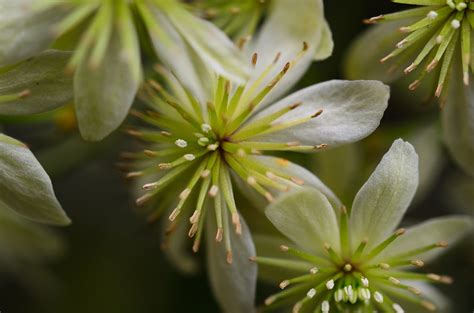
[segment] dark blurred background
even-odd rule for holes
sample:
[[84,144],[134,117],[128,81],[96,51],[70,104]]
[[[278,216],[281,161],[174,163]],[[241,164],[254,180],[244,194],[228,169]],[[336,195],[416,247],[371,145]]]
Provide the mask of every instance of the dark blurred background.
[[[46,272],[31,281],[18,280],[16,276],[3,275],[0,280],[0,311],[7,313],[55,313],[114,312],[118,313],[185,312],[207,313],[219,311],[210,291],[204,270],[196,276],[185,276],[179,273],[168,263],[160,249],[159,230],[146,224],[135,210],[129,186],[114,165],[117,161],[119,152],[130,148],[131,141],[119,132],[104,143],[89,145],[92,151],[79,156],[65,154],[64,159],[79,159],[70,166],[62,168],[58,164],[64,161],[63,156],[47,154],[40,157],[52,177],[57,195],[64,208],[74,222],[72,226],[57,231],[64,239],[66,247],[62,257],[47,266]],[[351,41],[367,27],[360,22],[365,18],[399,9],[401,5],[394,5],[388,0],[338,1],[326,1],[326,16],[331,26],[336,46],[334,54],[329,60],[314,64],[300,83],[300,87],[335,78],[343,78],[342,66],[344,55]],[[468,239],[426,270],[453,275],[456,284],[443,289],[453,301],[454,312],[471,312],[474,308],[474,256],[472,238]],[[418,104],[400,101],[401,97],[394,94],[390,106],[380,130],[364,141],[363,146],[372,148],[370,158],[377,161],[391,143],[392,131],[411,121],[423,120],[425,115],[436,115],[436,107],[429,109]],[[446,177],[456,169],[448,162],[435,187],[416,208],[410,211],[409,218],[414,220],[446,214],[455,213],[444,201],[440,201]],[[16,136],[29,142],[35,130],[15,125],[6,127]],[[259,299],[275,291],[275,287],[261,284],[259,288]],[[32,149],[39,153],[41,147],[32,144]],[[312,162],[307,160],[298,160],[302,162]]]

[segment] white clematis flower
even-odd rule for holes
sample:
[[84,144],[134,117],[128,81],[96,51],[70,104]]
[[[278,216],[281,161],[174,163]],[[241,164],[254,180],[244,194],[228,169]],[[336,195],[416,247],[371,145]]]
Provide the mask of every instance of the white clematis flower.
[[[192,15],[179,0],[87,0],[23,0],[13,1],[1,0],[0,5],[0,66],[12,64],[37,55],[61,40],[62,36],[74,34],[74,30],[83,30],[79,36],[72,55],[67,66],[67,70],[74,70],[74,94],[80,131],[84,138],[90,140],[101,140],[120,125],[127,114],[141,82],[142,71],[140,54],[143,46],[148,43],[139,38],[139,28],[142,24],[159,59],[179,76],[197,78],[198,74],[193,69],[195,63],[205,64],[217,73],[233,81],[242,83],[248,75],[248,69],[237,49],[224,33],[212,24]],[[187,86],[194,92],[200,91],[196,86]]]
[[[412,272],[409,267],[419,268],[439,255],[448,244],[453,244],[473,228],[472,220],[465,216],[456,216],[436,218],[406,229],[396,229],[415,194],[418,183],[418,157],[411,144],[397,139],[383,158],[371,176],[356,195],[350,211],[344,207],[335,209],[321,192],[313,189],[302,189],[283,197],[266,210],[266,215],[281,233],[290,239],[291,243],[279,248],[293,258],[268,258],[264,256],[255,258],[259,264],[277,267],[283,270],[291,269],[302,275],[282,281],[280,287],[283,291],[269,297],[265,302],[268,306],[275,307],[284,304],[287,299],[295,299],[294,311],[320,309],[327,312],[346,311],[410,312],[432,311],[445,305],[441,297],[425,283],[451,283],[451,278],[437,274]],[[418,305],[412,311],[411,305]]]

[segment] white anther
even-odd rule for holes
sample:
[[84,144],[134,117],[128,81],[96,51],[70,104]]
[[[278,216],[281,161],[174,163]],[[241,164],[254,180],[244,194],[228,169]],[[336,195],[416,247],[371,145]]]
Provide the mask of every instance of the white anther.
[[206,146],[209,142],[209,139],[206,137],[202,137],[198,139],[198,144],[202,146]]
[[438,17],[438,13],[434,11],[430,11],[427,15],[428,18],[432,20],[436,19]]
[[183,190],[180,194],[179,198],[183,200],[187,198],[190,194],[191,193],[191,189],[189,188],[187,188]]
[[459,11],[461,11],[467,8],[467,4],[464,2],[460,2],[462,3],[457,4],[456,9]]
[[201,128],[203,132],[208,133],[210,133],[208,132],[212,130],[212,129],[210,125],[206,123],[205,123],[201,125]]
[[195,160],[195,156],[192,154],[185,154],[184,157],[187,161],[191,161]]
[[313,288],[311,288],[307,293],[307,297],[312,298],[316,295],[316,290]]
[[357,302],[358,298],[357,292],[353,292],[355,291],[351,289],[351,292],[349,296],[349,301],[353,304],[355,304]]
[[382,294],[380,292],[376,291],[374,294],[374,298],[376,302],[381,303],[383,303],[384,299]]
[[333,289],[335,284],[334,281],[335,280],[329,280],[328,282],[327,280],[326,286],[328,290],[332,290]]
[[179,148],[183,148],[187,147],[187,142],[185,140],[181,139],[177,139],[175,142],[176,146],[181,147]]
[[250,176],[248,176],[247,181],[248,184],[252,186],[254,186],[257,182],[258,181],[254,178],[256,177]]
[[219,190],[219,187],[217,185],[213,185],[210,189],[209,192],[209,194],[211,197],[215,197],[217,194]]
[[336,302],[339,302],[343,300],[343,297],[344,293],[342,289],[338,289],[334,294],[334,298]]
[[359,297],[365,301],[370,300],[371,296],[370,290],[366,288],[359,288],[358,293],[359,293]]
[[211,151],[214,151],[218,149],[219,145],[215,143],[216,144],[211,144],[207,146],[207,149]]
[[392,306],[396,313],[403,313],[405,312],[401,306],[399,304],[395,303]]
[[314,275],[318,273],[319,269],[316,267],[314,267],[310,269],[310,273]]
[[456,7],[456,6],[453,0],[447,0],[446,3],[450,8],[455,9]]
[[460,21],[455,19],[451,22],[451,24],[452,28],[457,29],[459,29],[461,25]]
[[323,313],[328,313],[330,309],[330,305],[328,301],[326,300],[324,300],[321,305],[321,309]]
[[369,280],[367,278],[363,277],[362,276],[361,281],[363,286],[365,287],[369,287]]

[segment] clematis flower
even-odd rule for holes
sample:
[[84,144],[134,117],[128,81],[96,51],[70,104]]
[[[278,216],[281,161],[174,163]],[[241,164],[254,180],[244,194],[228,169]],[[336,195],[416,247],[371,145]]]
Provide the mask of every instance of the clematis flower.
[[399,41],[393,51],[381,59],[382,63],[396,57],[400,59],[397,65],[401,65],[411,58],[411,64],[404,69],[405,74],[409,74],[419,67],[424,68],[417,79],[410,85],[410,89],[415,89],[427,73],[431,72],[440,65],[439,77],[435,93],[439,98],[443,90],[454,59],[454,55],[458,49],[461,54],[462,66],[462,79],[465,85],[469,85],[470,75],[472,70],[471,61],[471,37],[472,27],[470,21],[474,7],[470,1],[458,0],[432,0],[428,1],[420,0],[396,0],[397,3],[416,5],[420,7],[399,12],[377,16],[366,20],[369,24],[387,21],[395,21],[402,20],[408,24],[399,27],[399,31],[408,35]]
[[[402,3],[419,5],[419,7],[395,13],[377,16],[366,21],[370,23],[380,23],[359,37],[349,50],[345,66],[347,77],[351,79],[378,79],[387,83],[401,83],[405,73],[407,78],[415,77],[409,88],[413,90],[421,85],[422,78],[428,81],[418,89],[422,98],[426,97],[425,93],[435,93],[440,97],[441,117],[443,128],[442,138],[455,162],[468,174],[474,175],[472,156],[474,152],[474,122],[474,106],[471,99],[472,84],[468,85],[472,69],[471,51],[471,39],[472,27],[469,21],[473,13],[470,1],[453,1],[435,0],[431,1],[396,1]],[[385,63],[376,65],[381,58]]]
[[440,254],[447,246],[454,243],[473,228],[472,220],[465,216],[456,216],[436,218],[408,228],[397,228],[415,193],[418,183],[418,156],[410,144],[399,139],[391,147],[370,177],[357,194],[349,211],[345,206],[334,208],[322,193],[313,189],[301,189],[283,197],[266,209],[266,215],[277,229],[292,242],[279,248],[286,256],[268,258],[264,256],[254,258],[260,265],[272,266],[283,271],[292,270],[297,276],[284,280],[280,284],[282,291],[267,298],[265,304],[272,307],[295,302],[293,312],[312,310],[319,312],[362,312],[366,311],[391,312],[412,312],[433,311],[444,303],[441,298],[427,283],[451,283],[452,278],[438,274],[413,272],[412,269],[420,268]]
[[[180,1],[174,0],[147,1],[143,0],[126,1],[98,0],[79,1],[75,0],[56,0],[44,1],[32,0],[2,1],[0,3],[0,65],[9,65],[36,55],[53,45],[70,47],[74,50],[66,68],[70,71],[74,71],[74,95],[80,131],[84,138],[90,140],[101,140],[121,124],[131,105],[141,82],[142,71],[140,54],[144,47],[150,45],[161,61],[169,67],[179,76],[197,76],[193,69],[193,63],[204,63],[216,72],[233,81],[242,82],[248,76],[248,70],[234,45],[216,26],[192,15]],[[146,36],[139,36],[143,27]]]

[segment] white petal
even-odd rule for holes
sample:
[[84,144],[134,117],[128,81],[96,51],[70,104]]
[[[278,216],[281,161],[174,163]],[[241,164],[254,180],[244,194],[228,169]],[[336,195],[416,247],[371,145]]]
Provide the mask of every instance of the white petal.
[[[448,95],[444,109],[442,113],[443,133],[443,139],[454,161],[465,171],[470,175],[474,177],[474,163],[473,161],[474,149],[474,88],[473,83],[466,87],[461,83],[449,84]],[[455,71],[453,75],[460,73]]]
[[32,114],[44,112],[55,109],[71,101],[73,97],[72,77],[65,75],[64,70],[69,59],[70,53],[53,50],[49,50],[40,54],[36,57],[25,61],[7,72],[0,74],[0,96],[16,94],[27,91],[29,95],[12,101],[4,102],[0,104],[0,114],[11,115]]
[[[451,216],[447,217],[434,218],[415,226],[408,228],[406,233],[402,236],[396,239],[376,260],[381,260],[419,248],[445,241],[451,246],[455,245],[457,241],[473,230],[474,224],[472,219],[468,216]],[[420,255],[414,258],[422,260],[426,262],[434,259],[447,250],[442,248],[438,248]]]
[[350,220],[352,245],[357,246],[365,237],[369,240],[367,246],[369,249],[387,238],[394,230],[400,222],[409,205],[416,191],[418,184],[418,157],[412,145],[398,138],[392,145],[368,180],[362,187],[354,199]]
[[153,6],[150,6],[150,12],[155,16],[155,22],[163,32],[156,32],[149,28],[149,34],[155,50],[160,59],[166,66],[172,70],[182,84],[191,91],[194,96],[198,98],[201,102],[209,101],[206,90],[205,78],[210,75],[199,75],[198,68],[200,65],[193,52],[180,34],[162,12]]
[[304,188],[284,195],[266,209],[266,215],[277,229],[299,246],[319,254],[324,254],[324,244],[328,243],[334,250],[339,251],[339,228],[335,212],[328,200],[322,193],[314,189]]
[[12,64],[33,56],[48,48],[54,39],[52,32],[52,26],[62,18],[64,12],[60,9],[55,9],[37,10],[38,0],[16,0],[14,1],[0,1],[0,65]]
[[408,140],[412,143],[419,156],[419,186],[414,199],[412,206],[416,205],[420,201],[422,201],[427,194],[433,187],[442,171],[444,162],[444,156],[438,129],[433,125],[429,125],[416,130],[414,134],[412,134]]
[[267,104],[276,99],[289,90],[304,74],[315,57],[321,59],[327,56],[332,50],[332,42],[331,35],[324,17],[323,1],[319,0],[278,0],[272,2],[267,18],[260,31],[256,35],[255,41],[250,44],[247,50],[249,56],[256,52],[258,56],[257,68],[252,73],[252,81],[256,80],[268,65],[272,63],[277,53],[281,52],[281,57],[270,75],[262,82],[262,86],[268,84],[275,74],[281,70],[286,63],[295,59],[302,49],[304,41],[309,45],[309,49],[298,62],[285,76],[265,100]]
[[6,135],[0,134],[0,175],[2,178],[0,181],[0,203],[26,218],[39,222],[57,225],[67,225],[71,223],[55,196],[50,178],[28,148],[20,142]]
[[226,261],[226,250],[223,243],[219,244],[215,242],[215,219],[212,214],[208,214],[206,229],[207,266],[210,283],[215,296],[223,312],[228,313],[240,313],[245,312],[252,313],[257,312],[254,305],[255,299],[257,272],[257,264],[248,259],[256,255],[256,251],[251,236],[250,232],[244,220],[241,217],[242,229],[242,235],[236,235],[234,231],[230,231],[230,239],[232,244],[233,256],[233,263],[229,265]]
[[[125,58],[120,41],[119,34],[114,32],[109,43],[106,55],[98,68],[92,70],[89,65],[88,58],[84,58],[75,73],[74,88],[76,111],[80,132],[84,139],[92,141],[96,141],[101,140],[117,128],[123,121],[127,115],[130,107],[132,104],[140,82],[139,78],[141,69],[139,57]],[[139,56],[138,39],[135,37],[134,55]]]
[[315,54],[314,59],[318,61],[327,59],[328,58],[332,55],[334,48],[334,42],[332,37],[332,33],[329,24],[325,20],[322,29],[322,37],[320,42],[318,46],[317,47]]
[[189,45],[203,61],[206,65],[213,69],[216,73],[225,77],[237,83],[243,84],[248,78],[250,69],[249,62],[246,62],[243,55],[232,42],[218,27],[211,23],[196,17],[183,8],[174,5],[170,7],[163,5],[162,8],[166,15]]
[[298,141],[304,144],[312,145],[327,144],[331,147],[360,140],[373,132],[378,126],[388,103],[389,95],[389,88],[378,81],[340,81],[335,80],[311,86],[296,92],[259,113],[256,118],[266,115],[293,104],[301,102],[302,104],[279,119],[278,122],[286,122],[308,117],[323,109],[322,114],[308,122],[292,128],[255,138],[261,141],[284,142]]

